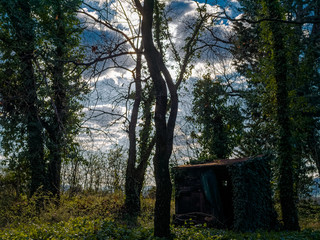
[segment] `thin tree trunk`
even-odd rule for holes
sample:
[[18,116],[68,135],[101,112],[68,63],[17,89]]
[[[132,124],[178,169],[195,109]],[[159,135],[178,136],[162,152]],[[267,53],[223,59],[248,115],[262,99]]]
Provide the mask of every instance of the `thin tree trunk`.
[[137,216],[140,212],[140,197],[147,167],[150,156],[155,143],[153,138],[150,136],[151,132],[151,119],[152,117],[151,110],[154,97],[153,94],[153,89],[147,89],[147,98],[143,102],[143,117],[144,123],[140,132],[139,155],[137,151],[136,127],[139,109],[142,99],[141,76],[141,68],[142,70],[141,59],[142,55],[139,51],[137,55],[136,76],[135,75],[136,91],[135,100],[132,111],[131,119],[129,127],[129,155],[126,172],[125,197],[126,195],[125,204],[126,212],[132,216]]
[[[315,62],[319,59],[320,55],[320,23],[314,23],[311,32],[309,48],[306,55],[307,61],[307,65],[309,66],[313,66]],[[319,177],[320,175],[320,142],[317,131],[317,126],[316,128],[317,122],[316,117],[313,117],[312,124],[313,124],[313,128],[310,134],[309,135],[309,144],[311,149],[312,155],[312,157],[316,165],[318,171]],[[320,0],[316,0],[314,4],[315,4],[315,8],[314,13],[315,17],[320,17]],[[320,80],[314,76],[319,76],[319,74],[315,73],[319,70],[316,68],[311,68],[308,74],[310,78],[316,78],[315,81],[319,81]],[[311,83],[319,86],[319,83],[316,82],[312,79]],[[315,115],[319,117],[319,112],[315,114]]]
[[134,76],[135,86],[135,98],[130,120],[129,129],[129,154],[127,164],[126,172],[125,191],[125,208],[128,214],[133,215],[131,216],[137,215],[140,211],[140,192],[138,188],[139,182],[136,176],[136,168],[135,166],[137,161],[136,138],[136,129],[138,117],[139,109],[141,101],[142,90],[141,83],[141,67],[142,69],[141,60],[141,54],[140,51],[137,55],[136,70],[136,76]]
[[65,143],[64,137],[65,133],[66,117],[66,81],[67,81],[64,77],[64,64],[65,52],[67,52],[65,44],[67,40],[67,37],[65,33],[64,18],[63,13],[61,9],[61,4],[59,0],[56,7],[57,11],[55,12],[56,24],[56,38],[53,43],[56,45],[54,65],[52,70],[53,80],[53,91],[54,97],[53,101],[54,115],[53,119],[52,126],[50,126],[51,133],[49,135],[50,140],[49,149],[50,151],[48,171],[48,187],[47,191],[51,193],[54,197],[60,198],[61,178],[61,172],[62,156],[63,146]]

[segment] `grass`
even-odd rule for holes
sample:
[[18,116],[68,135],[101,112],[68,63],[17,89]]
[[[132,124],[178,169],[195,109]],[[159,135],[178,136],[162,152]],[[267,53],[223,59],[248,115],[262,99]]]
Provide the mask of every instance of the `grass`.
[[320,205],[314,202],[302,201],[301,201],[298,206],[299,211],[300,225],[302,229],[312,229],[320,231]]
[[[112,239],[156,239],[152,236],[153,214],[154,199],[142,199],[142,213],[136,224],[131,224],[122,210],[123,200],[123,194],[113,194],[102,195],[94,194],[83,194],[70,197],[64,194],[61,198],[60,205],[57,207],[54,202],[47,200],[42,210],[37,209],[37,197],[29,200],[23,196],[18,199],[9,199],[6,201],[0,197],[0,203],[6,203],[5,206],[0,205],[0,239]],[[300,223],[302,230],[301,232],[265,232],[261,231],[253,233],[238,233],[231,231],[210,229],[199,226],[194,226],[189,228],[181,227],[172,227],[172,239],[192,239],[196,240],[201,239],[264,239],[269,240],[297,239],[320,239],[320,206],[309,202],[300,202],[299,207]]]

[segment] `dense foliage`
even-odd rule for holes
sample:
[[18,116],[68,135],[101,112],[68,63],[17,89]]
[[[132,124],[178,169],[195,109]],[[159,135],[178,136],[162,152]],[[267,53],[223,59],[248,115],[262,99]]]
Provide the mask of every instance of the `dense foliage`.
[[81,1],[75,0],[68,1],[0,1],[0,13],[2,33],[0,37],[0,52],[1,56],[0,71],[1,79],[0,83],[1,115],[0,119],[2,140],[1,145],[5,159],[16,180],[18,192],[27,191],[32,195],[41,188],[43,190],[55,195],[59,195],[60,187],[60,176],[62,160],[66,160],[70,152],[76,148],[75,137],[79,130],[79,124],[81,120],[81,106],[80,102],[87,90],[81,76],[82,70],[72,63],[82,58],[79,48],[81,29],[75,12]]

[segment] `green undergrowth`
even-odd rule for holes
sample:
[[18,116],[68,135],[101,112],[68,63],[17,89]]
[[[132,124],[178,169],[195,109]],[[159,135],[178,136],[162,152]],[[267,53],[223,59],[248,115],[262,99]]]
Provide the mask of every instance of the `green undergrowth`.
[[[63,195],[60,200],[59,206],[57,206],[55,201],[45,196],[36,196],[29,200],[26,196],[21,196],[5,206],[6,207],[0,206],[0,228],[10,227],[13,228],[22,224],[29,223],[36,223],[38,222],[51,224],[63,221],[68,221],[70,218],[85,217],[89,219],[96,219],[100,218],[109,219],[114,219],[121,214],[121,207],[123,204],[123,195],[119,194],[97,195],[86,195],[82,194],[71,197],[66,195]],[[39,199],[42,199],[43,204],[39,208]]]
[[183,240],[181,239],[190,240],[206,240],[204,239],[211,240],[252,240],[256,239],[267,240],[290,240],[288,239],[297,240],[313,240],[320,239],[320,231],[305,230],[300,232],[269,232],[259,231],[252,233],[242,233],[230,231],[204,228],[198,228],[173,228],[174,238],[172,239]]
[[13,229],[6,229],[0,233],[0,239],[62,239],[111,239],[124,239],[122,240],[131,239],[151,239],[152,233],[150,229],[143,228],[141,227],[129,228],[123,225],[118,224],[111,220],[101,220],[99,219],[93,220],[83,217],[79,217],[77,218],[73,218],[68,221],[64,221],[56,223],[28,224],[20,225]]
[[[23,196],[17,199],[8,200],[4,206],[0,206],[0,239],[102,239],[125,239],[157,239],[153,237],[153,213],[154,199],[142,199],[142,213],[136,222],[129,218],[122,209],[123,201],[123,194],[117,194],[97,195],[91,194],[83,194],[72,197],[68,196],[62,196],[58,207],[54,201],[45,200],[44,205],[40,211],[37,205],[39,196],[29,200]],[[176,227],[172,226],[172,239],[183,240],[188,239],[192,240],[209,239],[263,239],[267,240],[306,239],[320,239],[320,206],[306,202],[302,202],[299,206],[300,212],[300,221],[303,231],[299,232],[266,232],[260,231],[252,233],[240,233],[229,231],[212,229],[196,226],[188,227]]]
[[[103,220],[101,219],[91,220],[84,217],[79,217],[56,223],[44,223],[22,224],[13,229],[5,229],[0,232],[0,239],[55,239],[88,239],[97,240],[112,239],[116,240],[145,239],[159,239],[152,236],[152,228],[140,227],[129,227],[111,220]],[[251,239],[280,240],[292,239],[293,240],[313,240],[320,239],[320,231],[305,230],[300,232],[266,232],[244,233],[237,233],[230,231],[226,231],[203,228],[195,227],[188,228],[180,227],[172,227],[172,239],[181,240],[203,240],[207,239],[218,240],[227,240],[232,239],[247,240]]]
[[298,206],[299,211],[300,225],[302,228],[303,229],[315,229],[320,231],[320,204],[315,202],[305,201],[301,201]]

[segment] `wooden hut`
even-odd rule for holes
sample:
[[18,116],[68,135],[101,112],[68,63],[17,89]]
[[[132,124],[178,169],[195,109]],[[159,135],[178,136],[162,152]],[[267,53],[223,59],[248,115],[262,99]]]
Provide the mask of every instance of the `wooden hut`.
[[269,156],[260,156],[252,158],[224,159],[208,163],[192,165],[183,165],[175,168],[175,188],[176,192],[175,201],[175,209],[174,224],[183,224],[192,222],[196,224],[206,224],[212,227],[233,229],[243,231],[248,231],[255,230],[259,228],[268,229],[274,229],[276,225],[276,216],[272,202],[270,180]]

